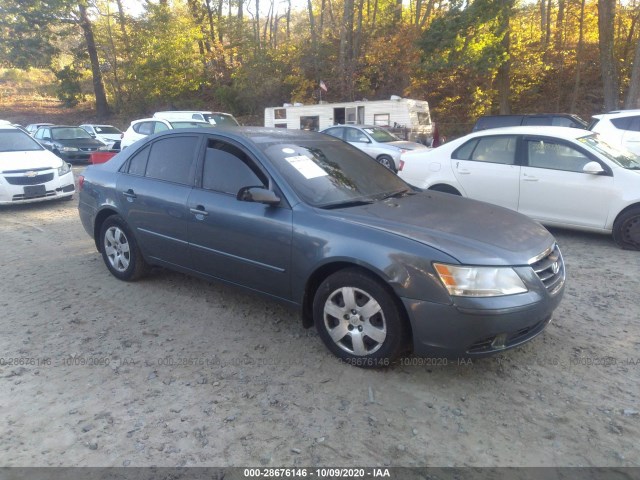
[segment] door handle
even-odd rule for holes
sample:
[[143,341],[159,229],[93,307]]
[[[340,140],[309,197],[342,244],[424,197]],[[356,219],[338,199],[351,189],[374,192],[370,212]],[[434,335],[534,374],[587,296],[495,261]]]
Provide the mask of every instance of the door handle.
[[536,177],[524,174],[523,179],[525,181],[533,182],[537,182],[539,179]]
[[208,213],[204,208],[204,206],[200,205],[199,205],[195,208],[190,208],[190,212],[196,215],[208,215]]
[[466,169],[458,169],[458,173],[460,174],[467,175],[471,173],[472,172]]
[[128,198],[137,198],[137,195],[133,192],[135,191],[131,188],[124,192],[123,191],[123,195]]

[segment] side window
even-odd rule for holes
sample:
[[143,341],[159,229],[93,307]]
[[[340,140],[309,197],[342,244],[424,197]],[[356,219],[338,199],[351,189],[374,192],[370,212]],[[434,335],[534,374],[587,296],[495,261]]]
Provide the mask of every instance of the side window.
[[341,128],[333,128],[326,130],[325,133],[335,137],[338,138],[343,139],[343,129]]
[[345,131],[345,141],[350,142],[367,143],[368,139],[364,133],[354,128],[346,128]]
[[634,117],[620,117],[622,118],[617,118],[611,119],[611,123],[618,129],[623,130],[631,130],[631,127],[632,121]]
[[478,139],[472,139],[461,146],[456,150],[452,153],[452,158],[456,159],[465,160],[470,160],[473,152],[478,142]]
[[197,119],[195,120],[201,119],[199,115],[200,114],[192,114],[192,118],[191,116],[192,119]]
[[632,117],[631,116],[632,120],[629,126],[629,130],[638,132],[639,130],[640,132],[640,116],[634,116],[636,117]]
[[220,141],[210,140],[206,153],[204,164],[202,188],[228,194],[236,195],[242,187],[253,186],[261,186],[268,183],[260,171],[255,168],[249,158],[239,149],[232,145]]
[[530,167],[542,168],[582,173],[583,167],[591,160],[581,152],[570,146],[553,141],[526,139],[526,147],[528,154],[528,162]]
[[151,122],[143,122],[136,124],[133,126],[133,130],[137,133],[143,135],[149,135],[154,132],[152,130],[153,123]]
[[550,118],[546,116],[532,116],[530,117],[524,117],[522,124],[523,125],[535,125],[533,126],[551,125],[552,123],[551,118]]
[[170,129],[162,122],[153,122],[154,124],[154,128],[153,133],[156,133],[168,130]]
[[505,135],[499,136],[484,137],[479,140],[475,148],[471,154],[470,160],[482,162],[495,163],[511,165],[515,164],[515,153],[517,140],[516,136]]
[[44,129],[40,129],[38,130],[37,130],[34,136],[34,138],[38,139],[42,139],[43,137],[43,135]]
[[146,170],[146,177],[187,185],[191,183],[193,164],[196,150],[198,143],[198,137],[194,136],[178,136],[176,137],[164,138],[157,141],[152,144],[149,152]]
[[151,147],[147,146],[145,148],[135,154],[129,161],[128,169],[128,173],[132,175],[144,176],[147,164],[150,148]]

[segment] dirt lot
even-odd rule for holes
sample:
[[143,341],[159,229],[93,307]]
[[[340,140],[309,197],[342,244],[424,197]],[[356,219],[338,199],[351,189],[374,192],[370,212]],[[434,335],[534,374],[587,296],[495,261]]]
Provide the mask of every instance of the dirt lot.
[[433,365],[429,360],[409,358],[384,371],[367,371],[339,363],[327,352],[314,331],[302,329],[296,313],[270,301],[234,289],[160,270],[138,283],[123,283],[112,277],[81,226],[74,201],[0,209],[0,313],[0,465],[9,466],[525,466],[639,466],[640,305],[640,253],[619,250],[609,237],[555,230],[567,263],[568,283],[565,297],[546,333],[520,349],[468,364]]

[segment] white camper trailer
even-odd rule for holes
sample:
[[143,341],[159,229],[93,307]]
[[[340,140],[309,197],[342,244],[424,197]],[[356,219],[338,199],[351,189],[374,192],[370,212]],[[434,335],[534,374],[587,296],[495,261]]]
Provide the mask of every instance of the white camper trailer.
[[428,101],[408,99],[392,96],[390,100],[325,103],[311,105],[293,104],[286,104],[281,107],[271,107],[265,109],[265,127],[314,130],[319,131],[334,125],[345,124],[366,124],[386,127],[404,139],[430,145],[433,136]]

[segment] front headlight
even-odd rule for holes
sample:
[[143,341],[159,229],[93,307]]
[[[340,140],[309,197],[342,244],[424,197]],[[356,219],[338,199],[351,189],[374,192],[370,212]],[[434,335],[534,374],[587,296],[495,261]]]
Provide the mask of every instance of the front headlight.
[[59,177],[64,175],[68,173],[71,169],[70,164],[67,163],[63,161],[61,166],[57,168],[58,172],[58,175]]
[[434,263],[434,267],[444,285],[451,296],[484,297],[490,297],[523,293],[528,291],[522,280],[511,267],[483,267],[450,265]]
[[74,152],[79,150],[77,147],[63,146],[59,149],[62,151],[69,152]]
[[108,151],[110,149],[109,145],[106,145],[98,147],[98,151]]

